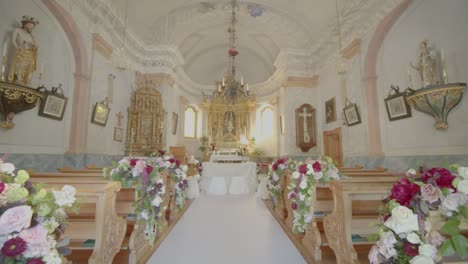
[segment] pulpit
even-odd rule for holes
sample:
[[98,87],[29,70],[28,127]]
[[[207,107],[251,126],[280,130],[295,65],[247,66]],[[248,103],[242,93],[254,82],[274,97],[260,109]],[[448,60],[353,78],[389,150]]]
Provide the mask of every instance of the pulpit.
[[163,128],[164,112],[162,106],[161,95],[151,83],[147,82],[144,87],[142,87],[133,92],[131,100],[131,104],[128,110],[128,118],[126,138],[126,156],[145,156],[158,150],[163,149]]

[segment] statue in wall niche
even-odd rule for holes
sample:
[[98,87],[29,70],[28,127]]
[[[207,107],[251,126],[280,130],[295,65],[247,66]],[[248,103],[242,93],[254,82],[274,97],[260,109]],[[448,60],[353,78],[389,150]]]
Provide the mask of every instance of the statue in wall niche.
[[23,16],[21,23],[21,27],[14,30],[12,37],[12,43],[14,48],[12,61],[9,73],[9,80],[13,83],[18,81],[22,84],[27,85],[30,83],[32,75],[36,70],[37,62],[37,53],[38,47],[36,42],[32,33],[35,27],[39,22],[34,18],[27,16]]
[[427,44],[427,40],[423,40],[420,45],[420,51],[419,62],[416,66],[411,63],[410,65],[419,72],[420,77],[424,87],[430,85],[434,85],[439,84],[437,69],[436,64],[436,55],[434,50],[428,48]]

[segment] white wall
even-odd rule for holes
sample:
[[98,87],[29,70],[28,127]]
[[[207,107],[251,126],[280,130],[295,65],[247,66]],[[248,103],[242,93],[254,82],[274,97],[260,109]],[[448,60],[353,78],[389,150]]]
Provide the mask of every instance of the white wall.
[[[418,0],[413,3],[392,28],[385,40],[380,52],[378,60],[378,74],[379,110],[384,152],[388,156],[411,155],[443,155],[468,154],[468,101],[466,94],[460,104],[449,114],[448,119],[449,129],[444,131],[434,129],[434,117],[412,110],[412,117],[395,121],[389,121],[383,100],[387,95],[391,84],[398,85],[404,89],[407,84],[407,71],[410,62],[416,65],[419,54],[419,43],[426,38],[430,47],[438,49],[443,48],[446,59],[449,82],[466,82],[468,78],[468,17],[465,13],[468,9],[468,1],[462,0],[441,1],[433,0]],[[421,82],[416,71],[412,69],[411,72],[414,88],[421,87]]]
[[[115,77],[111,94],[112,101],[109,105],[110,111],[107,122],[105,127],[89,122],[88,124],[87,153],[100,154],[122,155],[125,150],[126,132],[128,116],[127,109],[130,103],[132,89],[135,77],[134,72],[127,70],[116,70],[109,60],[96,51],[94,51],[92,57],[91,81],[90,104],[88,108],[88,120],[91,120],[95,103],[104,100],[108,95],[108,80],[109,74],[113,74]],[[114,141],[114,130],[118,123],[116,115],[120,111],[124,117],[122,120],[122,126],[124,138],[122,142]]]
[[[40,1],[22,0],[15,1],[0,1],[0,46],[7,41],[8,45],[8,54],[12,55],[11,35],[14,28],[20,27],[20,22],[23,15],[31,16],[39,20],[40,24],[34,29],[33,34],[38,44],[38,69],[34,74],[30,87],[35,88],[44,84],[48,89],[61,83],[64,94],[69,98],[64,115],[63,120],[59,121],[37,115],[39,107],[17,114],[13,120],[15,127],[9,130],[0,129],[0,152],[19,153],[63,153],[68,149],[70,120],[73,101],[73,83],[74,62],[69,43],[61,27],[54,17]],[[38,79],[40,68],[44,68],[42,81]]]

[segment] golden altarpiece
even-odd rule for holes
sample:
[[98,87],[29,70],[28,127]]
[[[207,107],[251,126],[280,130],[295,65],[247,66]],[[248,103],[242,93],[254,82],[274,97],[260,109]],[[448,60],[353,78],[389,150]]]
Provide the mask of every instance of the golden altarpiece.
[[164,111],[162,105],[161,95],[150,82],[146,82],[144,86],[133,92],[131,99],[131,104],[127,111],[128,113],[128,119],[126,137],[126,156],[143,156],[164,148],[163,139],[163,129]]
[[208,135],[210,139],[210,143],[214,144],[219,149],[230,149],[237,148],[240,141],[241,137],[250,138],[250,133],[251,113],[256,109],[256,101],[254,96],[250,94],[248,88],[244,90],[244,85],[237,81],[230,75],[226,77],[224,85],[219,85],[217,90],[213,92],[212,97],[204,96],[203,105],[203,110],[207,113],[208,129]]

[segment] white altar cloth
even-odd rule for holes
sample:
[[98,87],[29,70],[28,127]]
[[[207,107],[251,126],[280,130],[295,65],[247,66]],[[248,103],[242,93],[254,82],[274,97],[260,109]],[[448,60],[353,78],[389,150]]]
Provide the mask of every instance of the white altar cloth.
[[203,162],[203,170],[202,174],[201,187],[207,194],[212,195],[240,194],[246,194],[255,192],[257,184],[256,175],[256,162],[230,163],[223,163]]
[[210,158],[210,162],[223,161],[247,161],[248,159],[248,157],[244,156],[240,156],[236,154],[211,154]]

